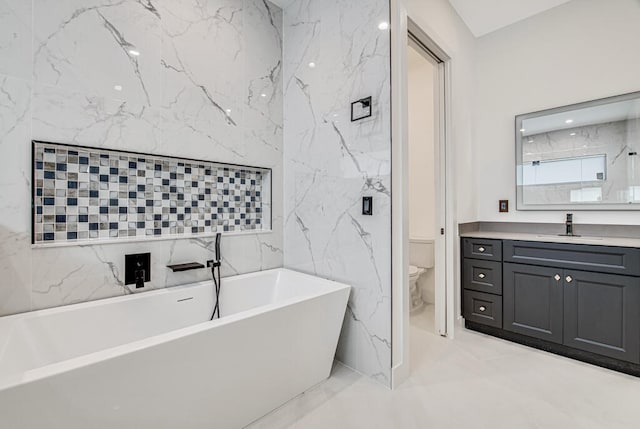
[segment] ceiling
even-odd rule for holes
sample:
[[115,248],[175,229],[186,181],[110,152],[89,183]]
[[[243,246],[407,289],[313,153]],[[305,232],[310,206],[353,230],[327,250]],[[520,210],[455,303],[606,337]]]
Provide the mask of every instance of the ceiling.
[[[474,35],[474,36],[479,37],[530,17],[570,1],[572,0],[449,0],[452,5]],[[279,0],[287,2],[288,0]]]
[[[572,0],[448,0],[475,36],[479,37],[553,8],[568,2]],[[269,0],[284,10],[296,0]]]

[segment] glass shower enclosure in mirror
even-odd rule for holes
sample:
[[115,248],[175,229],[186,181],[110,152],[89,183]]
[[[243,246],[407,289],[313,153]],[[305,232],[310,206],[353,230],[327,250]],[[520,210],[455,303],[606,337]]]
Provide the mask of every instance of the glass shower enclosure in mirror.
[[517,210],[640,210],[640,92],[636,92],[517,116],[516,121],[516,146]]

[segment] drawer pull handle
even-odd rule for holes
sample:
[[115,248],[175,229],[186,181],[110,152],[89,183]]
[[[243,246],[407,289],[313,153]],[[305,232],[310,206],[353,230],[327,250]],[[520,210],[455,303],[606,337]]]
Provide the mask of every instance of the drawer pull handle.
[[484,306],[480,306],[479,309],[480,312],[484,312],[486,311],[486,307]]
[[565,279],[567,283],[571,283],[573,280],[571,276],[566,276],[566,278]]
[[562,278],[561,277],[559,274],[556,274],[554,277],[555,280],[558,281]]
[[483,273],[481,273],[477,276],[481,279],[483,279],[487,276]]
[[479,247],[478,250],[480,253],[484,253],[486,249],[483,247]]

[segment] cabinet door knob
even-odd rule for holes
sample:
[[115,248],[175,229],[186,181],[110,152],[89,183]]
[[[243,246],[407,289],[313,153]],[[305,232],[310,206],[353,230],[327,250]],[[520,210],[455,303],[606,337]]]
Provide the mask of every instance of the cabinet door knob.
[[561,277],[559,274],[556,274],[554,277],[555,280],[558,281],[562,278]]
[[479,309],[480,312],[484,312],[486,311],[486,307],[484,306],[480,306]]
[[571,283],[573,280],[571,276],[566,276],[566,278],[565,279],[567,283]]
[[487,276],[483,273],[481,273],[477,276],[481,279],[483,279]]
[[479,247],[478,250],[480,253],[484,253],[486,249],[483,247]]

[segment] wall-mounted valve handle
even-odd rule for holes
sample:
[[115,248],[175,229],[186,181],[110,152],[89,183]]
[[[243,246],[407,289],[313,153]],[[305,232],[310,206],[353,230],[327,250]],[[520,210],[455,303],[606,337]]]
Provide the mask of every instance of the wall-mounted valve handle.
[[[135,280],[136,288],[143,288],[145,283],[145,271],[144,269],[140,269],[135,271]],[[138,263],[139,268],[143,264]]]

